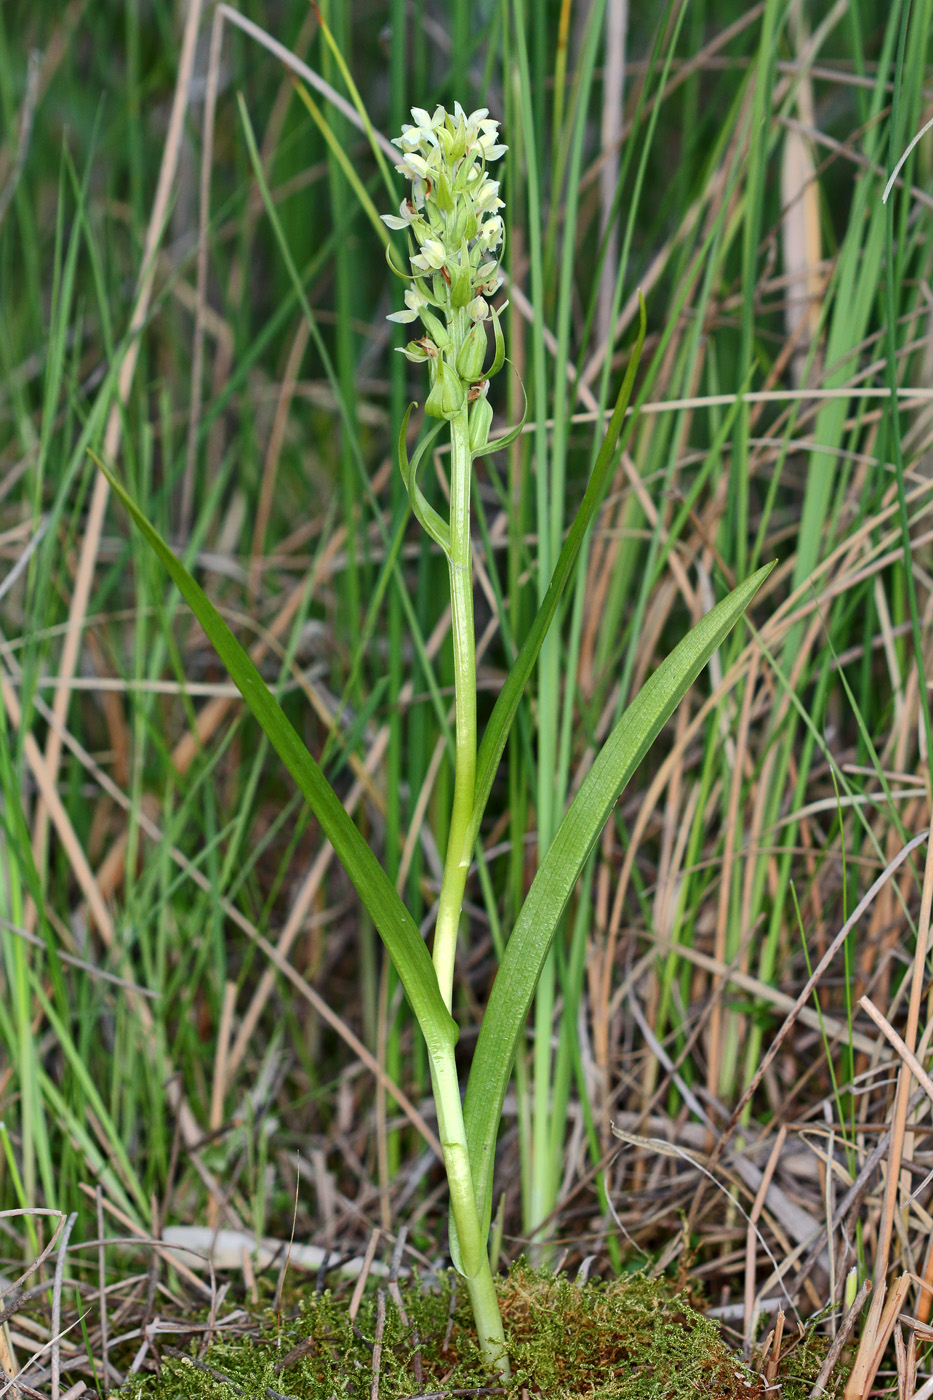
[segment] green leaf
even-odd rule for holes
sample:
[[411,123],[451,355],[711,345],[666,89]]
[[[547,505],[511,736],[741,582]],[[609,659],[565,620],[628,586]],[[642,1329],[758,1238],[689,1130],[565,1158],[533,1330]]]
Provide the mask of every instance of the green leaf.
[[[558,559],[548,589],[496,702],[484,733],[478,753],[474,806],[470,831],[471,843],[475,844],[483,814],[510,729],[545,636],[555,615],[560,598],[570,578],[584,537],[601,503],[625,419],[646,333],[646,313],[643,299],[639,293],[640,322],[638,335],[609,424],[586,490]],[[508,435],[488,444],[483,451],[494,451],[512,439]]]
[[456,1041],[458,1029],[443,1003],[431,959],[417,927],[386,874],[256,668],[203,590],[174,554],[115,476],[96,456],[96,464],[175,583],[210,640],[224,666],[310,806],[344,866],[389,951],[431,1053]]
[[502,1107],[516,1050],[541,970],[570,895],[618,797],[661,729],[700,672],[736,624],[773,566],[765,565],[709,612],[688,634],[651,675],[614,728],[565,815],[532,884],[502,958],[479,1033],[465,1098],[464,1115],[473,1184],[484,1233],[489,1228],[495,1148]]

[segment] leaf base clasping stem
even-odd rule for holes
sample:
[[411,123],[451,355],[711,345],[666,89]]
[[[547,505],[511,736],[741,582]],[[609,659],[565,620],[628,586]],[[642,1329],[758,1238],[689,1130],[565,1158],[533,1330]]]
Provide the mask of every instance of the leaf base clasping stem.
[[449,567],[455,686],[455,783],[447,849],[434,934],[433,959],[441,994],[447,1008],[451,1010],[453,978],[458,932],[467,876],[472,858],[471,824],[475,793],[477,734],[475,645],[470,534],[470,479],[472,462],[469,439],[468,412],[466,405],[451,422],[451,491]]

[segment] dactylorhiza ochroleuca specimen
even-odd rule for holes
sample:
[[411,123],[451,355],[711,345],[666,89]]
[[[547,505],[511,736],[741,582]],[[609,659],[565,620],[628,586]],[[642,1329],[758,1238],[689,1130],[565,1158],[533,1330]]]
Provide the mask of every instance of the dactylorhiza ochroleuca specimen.
[[[446,557],[449,567],[456,719],[454,792],[431,957],[445,1011],[451,1012],[455,956],[466,883],[477,836],[473,826],[477,763],[476,663],[473,614],[470,494],[474,458],[509,442],[522,426],[490,443],[492,412],[487,396],[489,379],[502,368],[506,353],[498,317],[489,300],[501,287],[500,264],[504,239],[499,184],[487,175],[487,166],[507,149],[498,143],[498,125],[483,108],[467,115],[457,103],[452,114],[439,105],[432,115],[420,108],[411,109],[414,125],[405,125],[395,143],[403,154],[396,168],[412,182],[397,215],[383,216],[390,228],[408,231],[410,268],[398,273],[408,283],[404,308],[388,318],[401,323],[420,323],[423,334],[403,348],[409,360],[427,365],[431,382],[425,412],[437,421],[409,460],[406,438],[410,407],[399,435],[399,462],[415,516]],[[504,1335],[487,1250],[488,1223],[476,1200],[452,1047],[432,1062],[432,1081],[451,1202],[451,1253],[469,1291],[481,1345],[491,1368],[509,1377]],[[428,503],[416,479],[430,443],[445,426],[449,431],[449,511],[446,518]],[[492,326],[495,348],[490,368],[483,368],[488,349],[487,322]]]

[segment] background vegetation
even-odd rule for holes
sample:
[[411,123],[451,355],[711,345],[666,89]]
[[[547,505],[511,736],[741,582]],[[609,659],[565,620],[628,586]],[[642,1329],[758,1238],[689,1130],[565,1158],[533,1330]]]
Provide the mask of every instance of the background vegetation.
[[[706,0],[628,7],[613,0],[364,0],[321,6],[377,133],[396,134],[412,103],[486,105],[504,125],[510,375],[497,380],[497,417],[514,422],[527,391],[530,423],[514,449],[481,463],[475,492],[480,684],[487,708],[547,581],[623,372],[642,288],[649,310],[638,419],[507,756],[473,877],[455,1004],[467,1047],[534,862],[603,734],[660,655],[729,587],[771,557],[780,565],[623,798],[577,895],[540,991],[500,1137],[502,1258],[535,1244],[606,1273],[641,1261],[689,1277],[749,1344],[781,1300],[804,1315],[840,1301],[847,1270],[880,1281],[894,1264],[930,1279],[928,1097],[909,1088],[889,1022],[922,1057],[928,903],[920,903],[929,828],[929,726],[915,658],[930,643],[931,139],[913,149],[885,206],[880,197],[897,158],[929,116],[930,4]],[[110,459],[238,632],[429,932],[451,797],[449,640],[443,562],[409,519],[393,448],[407,402],[424,394],[384,316],[401,300],[366,208],[394,208],[341,67],[305,0],[243,3],[259,34],[198,4],[31,2],[0,8],[0,680],[0,1207],[76,1212],[66,1276],[87,1291],[105,1267],[123,1307],[146,1296],[127,1244],[80,1248],[103,1235],[152,1236],[177,1227],[224,1228],[356,1254],[378,1228],[435,1258],[445,1218],[424,1060],[391,970],[345,879],[165,578],[108,498],[87,449]],[[48,1216],[0,1216],[6,1274],[50,1240]],[[265,34],[308,66],[302,94]],[[932,1295],[919,1289],[908,1306],[924,1322]]]

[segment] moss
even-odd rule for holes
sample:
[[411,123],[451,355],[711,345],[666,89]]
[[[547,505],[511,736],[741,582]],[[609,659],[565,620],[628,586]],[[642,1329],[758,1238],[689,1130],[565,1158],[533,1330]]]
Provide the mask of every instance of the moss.
[[[351,1324],[345,1300],[326,1292],[309,1294],[280,1328],[269,1314],[250,1339],[215,1341],[204,1356],[166,1358],[160,1377],[137,1378],[132,1388],[133,1400],[217,1400],[285,1396],[305,1400],[345,1396],[368,1400],[372,1392],[377,1338],[381,1332],[378,1396],[387,1400],[433,1392],[472,1391],[488,1385],[475,1342],[465,1289],[457,1290],[452,1274],[433,1292],[410,1287],[403,1293],[403,1311],[384,1295],[367,1295]],[[538,1274],[520,1262],[498,1283],[515,1379],[510,1394],[526,1392],[552,1400],[590,1397],[594,1400],[765,1400],[765,1381],[730,1351],[714,1322],[695,1310],[671,1284],[635,1275],[578,1287],[570,1277]],[[824,1354],[822,1343],[807,1336],[794,1343],[778,1375],[784,1400],[801,1400],[808,1394]]]

